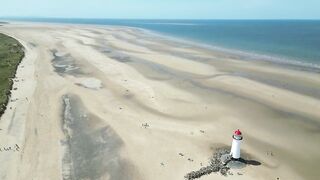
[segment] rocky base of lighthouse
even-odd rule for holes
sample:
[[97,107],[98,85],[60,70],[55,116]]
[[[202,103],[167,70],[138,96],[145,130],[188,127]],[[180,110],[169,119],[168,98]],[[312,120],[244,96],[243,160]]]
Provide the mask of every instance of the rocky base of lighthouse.
[[233,175],[230,171],[230,169],[237,169],[245,167],[246,164],[243,161],[239,160],[232,160],[231,156],[228,154],[230,154],[230,150],[226,148],[220,148],[222,149],[217,149],[211,158],[210,157],[209,165],[200,169],[196,171],[193,171],[185,175],[185,179],[190,180],[198,179],[199,178],[205,175],[208,175],[212,173],[219,173],[224,176]]
[[225,165],[221,160],[221,157],[226,154],[229,154],[230,152],[229,150],[225,149],[217,149],[213,156],[210,160],[210,164],[209,165],[198,170],[197,171],[193,171],[185,175],[185,179],[190,180],[196,179],[202,177],[202,176],[210,174],[214,172],[219,172],[221,175],[226,176],[228,175],[228,172],[230,168]]

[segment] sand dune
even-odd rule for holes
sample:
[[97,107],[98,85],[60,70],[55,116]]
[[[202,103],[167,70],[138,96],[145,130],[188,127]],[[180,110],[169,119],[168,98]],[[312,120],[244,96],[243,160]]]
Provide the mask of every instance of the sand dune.
[[240,128],[244,134],[243,152],[253,160],[260,162],[259,166],[250,165],[243,169],[232,170],[233,174],[226,177],[214,173],[201,179],[306,179],[316,180],[320,175],[317,164],[320,160],[320,77],[319,72],[281,66],[262,61],[246,60],[226,54],[156,36],[135,28],[74,25],[13,23],[0,27],[0,32],[13,36],[25,46],[26,56],[18,70],[15,85],[19,89],[13,92],[8,109],[0,120],[0,147],[12,146],[12,150],[0,152],[0,179],[107,179],[118,180],[123,179],[154,180],[183,179],[188,172],[199,169],[207,163],[215,149],[231,145],[231,135],[235,129]]

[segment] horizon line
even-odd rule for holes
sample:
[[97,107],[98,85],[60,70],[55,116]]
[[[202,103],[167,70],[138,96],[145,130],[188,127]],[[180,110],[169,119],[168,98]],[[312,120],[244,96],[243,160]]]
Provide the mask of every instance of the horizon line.
[[70,19],[89,20],[320,20],[320,19],[306,18],[278,18],[280,19],[272,18],[224,18],[226,19],[222,18],[175,18],[177,19],[171,18],[164,18],[166,19],[158,18],[108,18],[94,17],[90,18],[82,17],[42,17],[24,16],[26,17],[20,16],[0,16],[0,19],[9,19],[7,20],[13,19],[11,20],[17,19],[21,19],[19,20],[26,19],[30,19],[28,20],[37,19]]

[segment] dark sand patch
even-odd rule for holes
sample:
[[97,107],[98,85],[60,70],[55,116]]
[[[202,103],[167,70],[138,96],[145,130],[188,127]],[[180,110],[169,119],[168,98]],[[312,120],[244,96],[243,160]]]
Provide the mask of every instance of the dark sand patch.
[[123,143],[121,139],[113,130],[113,129],[100,119],[87,111],[81,101],[80,98],[74,95],[63,95],[64,111],[62,125],[62,129],[65,135],[65,140],[62,141],[62,145],[66,151],[62,161],[63,167],[63,180],[96,179],[106,179],[107,176],[112,180],[126,180],[131,179],[130,169],[132,169],[131,164],[121,157],[119,152]]
[[121,55],[115,55],[111,56],[111,58],[123,63],[131,62],[130,57],[129,56]]
[[35,48],[33,47],[37,47],[37,45],[35,43],[31,42],[27,43],[32,47]]
[[127,55],[124,53],[118,51],[111,48],[107,45],[90,45],[81,43],[84,45],[89,46],[93,48],[102,53],[111,59],[115,60],[122,63],[126,63],[140,72],[143,72],[142,75],[149,79],[163,81],[170,80],[174,74],[167,70],[166,67],[143,59]]
[[98,35],[102,35],[105,34],[101,32],[96,30],[88,29],[87,30],[94,34]]
[[15,123],[16,109],[16,107],[13,111],[13,114],[11,118],[10,123],[8,127],[8,134],[12,134],[12,130]]
[[66,74],[71,75],[77,75],[84,74],[80,69],[80,67],[75,63],[75,59],[69,54],[64,54],[54,49],[51,51],[54,58],[52,60],[52,64],[58,74],[62,76]]

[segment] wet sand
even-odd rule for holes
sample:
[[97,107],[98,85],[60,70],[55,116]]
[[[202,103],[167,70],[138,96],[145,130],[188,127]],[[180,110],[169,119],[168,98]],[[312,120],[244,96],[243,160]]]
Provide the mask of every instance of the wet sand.
[[15,147],[16,143],[20,149],[14,151],[0,152],[0,159],[3,163],[0,167],[0,179],[70,179],[135,179],[144,180],[183,179],[187,173],[199,169],[207,164],[215,149],[231,145],[233,130],[240,128],[244,134],[243,150],[249,158],[262,164],[258,166],[249,165],[242,169],[232,170],[233,174],[226,178],[218,174],[211,174],[200,179],[307,179],[316,180],[320,175],[317,164],[320,160],[320,71],[274,64],[262,61],[257,61],[163,38],[135,28],[80,25],[12,23],[0,27],[0,31],[17,39],[26,47],[26,57],[19,66],[14,87],[19,88],[12,95],[9,107],[0,121],[0,145]]
[[[61,142],[64,147],[65,153],[63,157],[63,180],[82,179],[100,179],[123,180],[130,179],[131,174],[130,171],[129,166],[119,155],[119,149],[121,148],[122,144],[121,138],[102,120],[87,112],[80,99],[74,95],[64,95],[63,98],[64,109],[62,126],[62,130],[66,138]],[[125,172],[127,173],[120,173]]]

